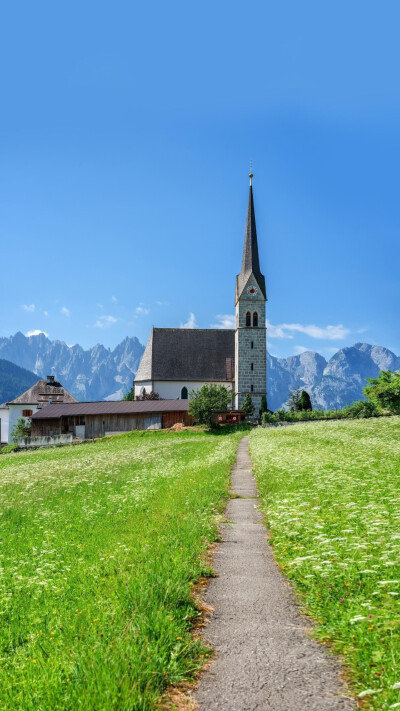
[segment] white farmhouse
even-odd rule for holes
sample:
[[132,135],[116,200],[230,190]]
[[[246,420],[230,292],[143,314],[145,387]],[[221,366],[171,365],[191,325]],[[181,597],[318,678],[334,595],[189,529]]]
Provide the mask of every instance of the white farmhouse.
[[[77,401],[59,382],[55,380],[55,376],[49,375],[46,380],[40,380],[29,389],[19,396],[6,404],[9,413],[8,430],[8,437],[6,441],[11,444],[13,441],[12,436],[12,432],[17,423],[20,418],[24,418],[29,422],[33,414],[50,403],[76,403]],[[2,436],[3,441],[5,441],[3,435]]]

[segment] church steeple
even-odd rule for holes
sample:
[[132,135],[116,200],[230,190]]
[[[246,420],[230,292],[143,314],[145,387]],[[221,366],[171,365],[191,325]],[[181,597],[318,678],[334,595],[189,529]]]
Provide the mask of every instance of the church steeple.
[[250,181],[248,205],[243,251],[241,270],[236,279],[236,291],[235,302],[236,304],[241,295],[251,274],[253,274],[259,286],[264,298],[267,300],[265,282],[265,278],[260,269],[255,214],[253,196],[252,183],[253,173],[249,174]]

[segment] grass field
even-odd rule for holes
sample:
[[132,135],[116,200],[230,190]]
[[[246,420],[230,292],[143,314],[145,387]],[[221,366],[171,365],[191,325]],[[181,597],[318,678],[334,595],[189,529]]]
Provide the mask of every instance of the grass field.
[[194,617],[199,614],[190,596],[191,584],[206,573],[203,552],[216,534],[215,519],[227,496],[229,474],[241,433],[212,435],[201,432],[137,432],[86,445],[0,456],[0,709],[46,710],[151,710],[165,687],[183,680],[200,665],[204,652],[189,632]]
[[287,576],[294,581],[304,607],[318,622],[316,633],[319,638],[330,642],[346,659],[356,692],[369,709],[400,709],[400,417],[381,419],[303,424],[282,428],[257,429],[250,435],[250,447],[267,523],[272,535],[276,558]]

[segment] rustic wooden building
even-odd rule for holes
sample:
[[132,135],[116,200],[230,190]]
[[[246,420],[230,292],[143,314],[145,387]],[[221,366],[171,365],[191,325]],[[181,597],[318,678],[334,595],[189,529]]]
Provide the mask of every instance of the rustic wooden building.
[[167,428],[179,423],[186,425],[192,424],[192,420],[188,413],[188,400],[149,400],[147,401],[136,401],[65,403],[49,404],[44,408],[36,412],[31,419],[31,436],[56,435],[71,433],[76,437],[86,439],[135,430],[156,429]]

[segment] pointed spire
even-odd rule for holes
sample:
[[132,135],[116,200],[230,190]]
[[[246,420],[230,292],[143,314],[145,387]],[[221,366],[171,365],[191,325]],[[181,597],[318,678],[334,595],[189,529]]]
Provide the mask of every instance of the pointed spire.
[[251,171],[249,175],[250,181],[249,194],[247,216],[245,233],[242,260],[241,271],[237,278],[236,301],[238,300],[251,274],[253,274],[259,285],[264,297],[266,298],[265,279],[260,270],[256,223],[253,197],[252,182],[253,174]]

